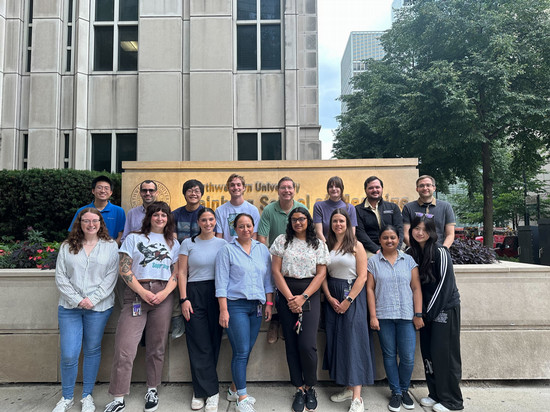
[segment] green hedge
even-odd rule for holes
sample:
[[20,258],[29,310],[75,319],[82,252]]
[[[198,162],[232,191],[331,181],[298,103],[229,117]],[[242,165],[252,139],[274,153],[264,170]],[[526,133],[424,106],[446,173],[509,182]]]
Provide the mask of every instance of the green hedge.
[[120,206],[121,175],[98,172],[67,169],[32,169],[15,171],[7,170],[0,170],[0,236],[13,236],[16,240],[24,239],[25,231],[29,226],[42,232],[45,239],[49,241],[60,241],[66,238],[68,228],[77,209],[92,201],[91,182],[96,176],[107,175],[112,179],[114,187],[111,202]]

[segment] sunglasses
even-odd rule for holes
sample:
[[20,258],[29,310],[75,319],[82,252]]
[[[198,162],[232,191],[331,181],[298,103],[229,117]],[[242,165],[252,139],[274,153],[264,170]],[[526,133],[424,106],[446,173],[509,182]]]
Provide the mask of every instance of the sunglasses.
[[141,192],[144,193],[153,193],[157,191],[157,189],[141,189]]
[[434,218],[434,215],[432,214],[427,213],[415,212],[415,216],[417,217],[421,217],[425,216],[426,218],[430,219]]

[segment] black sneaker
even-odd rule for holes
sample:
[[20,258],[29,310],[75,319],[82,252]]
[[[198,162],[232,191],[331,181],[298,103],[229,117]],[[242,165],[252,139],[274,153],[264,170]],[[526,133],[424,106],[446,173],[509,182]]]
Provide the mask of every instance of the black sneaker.
[[312,412],[316,411],[317,407],[317,398],[315,390],[312,386],[306,391],[305,398],[305,405],[306,411],[311,412]]
[[305,403],[305,393],[300,389],[298,389],[294,395],[294,399],[292,405],[292,411],[295,412],[303,412]]
[[400,394],[395,394],[393,392],[390,401],[388,405],[388,409],[393,412],[399,412],[401,408],[402,399],[402,395]]
[[408,392],[409,391],[406,391],[402,392],[402,404],[405,409],[411,410],[415,408],[414,402],[413,401]]
[[146,402],[144,408],[144,412],[152,412],[157,410],[159,401],[158,396],[157,390],[155,389],[150,389],[145,396],[145,400]]
[[104,410],[104,412],[123,412],[125,409],[125,403],[123,400],[122,402],[118,401],[112,401],[111,403],[107,404]]

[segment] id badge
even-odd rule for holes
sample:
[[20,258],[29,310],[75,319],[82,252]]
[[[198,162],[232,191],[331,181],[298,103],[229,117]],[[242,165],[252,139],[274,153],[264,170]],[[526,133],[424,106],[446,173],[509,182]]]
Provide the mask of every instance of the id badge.
[[346,288],[344,290],[344,298],[345,300],[348,296],[350,292],[352,287],[351,282],[352,281],[348,280],[348,284]]
[[132,316],[134,317],[141,316],[141,303],[137,297],[136,296],[136,300],[132,305]]
[[261,317],[262,315],[262,310],[263,306],[260,302],[257,307],[257,317]]

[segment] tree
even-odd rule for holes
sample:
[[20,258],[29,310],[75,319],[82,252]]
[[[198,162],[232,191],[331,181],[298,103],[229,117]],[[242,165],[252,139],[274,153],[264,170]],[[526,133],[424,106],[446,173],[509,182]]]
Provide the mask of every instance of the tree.
[[353,79],[355,94],[341,97],[349,109],[339,117],[340,125],[336,132],[334,150],[336,157],[376,157],[413,156],[419,159],[421,173],[432,174],[439,182],[455,182],[457,178],[465,180],[473,190],[481,179],[483,199],[483,217],[486,246],[492,241],[495,152],[499,146],[511,148],[512,162],[529,175],[539,168],[550,139],[550,0],[416,0],[413,5],[402,9],[393,27],[381,39],[387,55],[383,61],[367,61],[367,71]]

